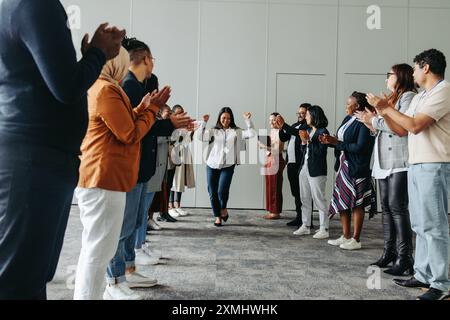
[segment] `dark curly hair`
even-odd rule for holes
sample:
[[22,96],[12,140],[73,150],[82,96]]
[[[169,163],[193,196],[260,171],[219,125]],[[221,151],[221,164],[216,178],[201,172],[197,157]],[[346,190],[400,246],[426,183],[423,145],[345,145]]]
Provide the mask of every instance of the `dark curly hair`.
[[141,63],[145,58],[147,56],[151,55],[151,52],[149,46],[143,42],[138,40],[135,38],[129,38],[125,37],[122,42],[122,46],[128,51],[130,56],[130,60],[132,64],[137,65]]
[[369,104],[366,97],[366,93],[365,93],[354,91],[351,95],[351,97],[355,98],[358,104],[357,111],[365,111],[366,108],[370,110],[370,111],[374,111],[374,107]]
[[417,55],[414,59],[414,63],[418,64],[420,68],[423,68],[425,64],[428,64],[431,72],[436,75],[441,77],[445,77],[445,73],[447,65],[445,55],[440,51],[436,49],[429,49]]

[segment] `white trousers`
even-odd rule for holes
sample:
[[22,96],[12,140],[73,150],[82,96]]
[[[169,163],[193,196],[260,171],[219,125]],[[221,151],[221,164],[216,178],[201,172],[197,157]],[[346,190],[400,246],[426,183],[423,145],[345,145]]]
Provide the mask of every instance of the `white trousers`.
[[75,192],[80,210],[80,216],[83,227],[82,238],[82,245],[77,268],[75,283],[74,300],[101,300],[107,265],[114,256],[117,249],[123,222],[126,199],[126,193],[110,191],[96,188],[92,189],[77,188]]
[[328,203],[325,197],[325,192],[327,176],[310,177],[307,163],[305,163],[301,170],[299,177],[300,191],[302,206],[302,217],[303,225],[310,227],[311,225],[311,219],[313,207],[313,203],[319,209],[320,225],[321,229],[329,229]]

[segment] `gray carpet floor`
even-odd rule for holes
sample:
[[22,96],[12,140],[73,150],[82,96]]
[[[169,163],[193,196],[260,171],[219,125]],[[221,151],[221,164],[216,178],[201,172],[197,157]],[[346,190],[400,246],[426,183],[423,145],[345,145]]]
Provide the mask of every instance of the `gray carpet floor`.
[[[286,223],[295,216],[294,212],[285,212],[279,221],[267,221],[262,218],[264,211],[230,210],[230,218],[225,226],[221,228],[215,227],[207,209],[190,209],[191,215],[180,218],[178,223],[161,223],[165,230],[150,233],[147,238],[153,247],[163,252],[162,264],[138,269],[141,273],[157,279],[160,285],[140,291],[147,299],[156,300],[178,299],[207,300],[213,299],[224,300],[232,299],[243,300],[355,299],[382,300],[413,299],[422,292],[416,289],[407,289],[401,288],[392,283],[392,276],[386,275],[380,270],[368,270],[369,264],[377,260],[381,253],[383,246],[381,222],[381,214],[364,224],[362,239],[363,249],[358,251],[345,251],[327,244],[327,240],[316,240],[309,236],[300,237],[292,235],[294,228],[287,227]],[[75,271],[80,249],[82,228],[79,218],[78,207],[73,206],[71,212],[63,249],[55,278],[48,286],[48,299],[72,299]],[[338,219],[333,219],[330,225],[330,236],[335,239],[341,235]],[[318,227],[318,214],[314,213],[314,224]]]

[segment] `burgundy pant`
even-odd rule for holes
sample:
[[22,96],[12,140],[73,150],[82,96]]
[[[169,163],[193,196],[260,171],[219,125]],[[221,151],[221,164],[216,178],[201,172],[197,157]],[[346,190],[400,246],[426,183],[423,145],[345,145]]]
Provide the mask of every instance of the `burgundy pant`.
[[278,170],[276,174],[270,175],[265,175],[266,193],[266,208],[268,212],[275,214],[280,214],[282,211],[283,198],[282,194],[283,178],[283,172],[286,164],[281,154],[278,154]]

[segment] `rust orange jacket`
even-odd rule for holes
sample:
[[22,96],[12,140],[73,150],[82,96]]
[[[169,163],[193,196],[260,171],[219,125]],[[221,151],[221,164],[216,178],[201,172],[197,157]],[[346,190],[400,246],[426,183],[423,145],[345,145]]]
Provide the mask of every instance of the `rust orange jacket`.
[[142,104],[133,109],[128,98],[122,89],[103,79],[99,78],[88,92],[88,100],[89,122],[87,132],[81,147],[81,161],[78,187],[85,188],[99,188],[113,191],[130,192],[137,183],[142,139],[148,132],[155,121],[159,108],[152,104],[147,110]]

